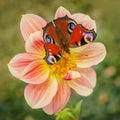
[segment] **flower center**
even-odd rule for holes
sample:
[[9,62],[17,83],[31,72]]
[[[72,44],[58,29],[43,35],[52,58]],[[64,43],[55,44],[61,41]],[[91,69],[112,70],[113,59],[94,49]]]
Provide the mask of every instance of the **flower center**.
[[60,60],[55,64],[50,66],[51,72],[55,74],[56,75],[63,76],[68,73],[68,71],[72,68],[73,64],[71,54],[69,54],[65,52],[64,53]]

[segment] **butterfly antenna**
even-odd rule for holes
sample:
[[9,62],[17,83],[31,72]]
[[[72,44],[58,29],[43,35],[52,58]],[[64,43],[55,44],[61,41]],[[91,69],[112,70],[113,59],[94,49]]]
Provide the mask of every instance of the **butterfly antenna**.
[[54,20],[52,20],[52,23],[55,28],[56,26]]

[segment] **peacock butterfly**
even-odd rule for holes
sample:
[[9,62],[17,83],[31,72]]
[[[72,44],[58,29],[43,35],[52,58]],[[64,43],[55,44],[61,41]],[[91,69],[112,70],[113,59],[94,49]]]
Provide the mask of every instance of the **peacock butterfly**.
[[45,43],[45,45],[44,45],[46,53],[45,60],[48,64],[52,65],[59,61],[62,56],[62,55],[64,51],[70,54],[70,52],[69,48],[72,47],[79,47],[88,43],[92,41],[96,38],[96,34],[94,30],[89,30],[84,27],[80,24],[76,24],[78,23],[76,21],[72,19],[67,16],[65,16],[56,19],[48,23],[43,29],[43,36]]

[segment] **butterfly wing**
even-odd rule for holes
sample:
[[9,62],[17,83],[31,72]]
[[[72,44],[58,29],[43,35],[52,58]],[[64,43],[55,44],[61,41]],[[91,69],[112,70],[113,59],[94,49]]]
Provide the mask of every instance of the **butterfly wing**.
[[70,52],[69,48],[72,47],[76,47],[81,46],[88,43],[88,42],[93,41],[96,37],[96,32],[95,34],[94,30],[88,30],[81,25],[76,23],[75,20],[72,19],[67,16],[65,16],[60,18],[59,18],[52,21],[46,25],[43,29],[43,37],[45,42],[45,46],[46,54],[45,59],[47,63],[52,65],[59,61],[64,51],[70,54]]
[[96,38],[96,34],[94,30],[89,30],[85,28],[80,24],[78,26],[77,24],[71,34],[70,39],[69,37],[70,47],[76,47],[84,45],[92,41]]
[[46,43],[44,47],[45,47],[46,54],[45,58],[44,58],[47,63],[51,65],[52,65],[59,61],[63,53],[63,50],[57,45],[56,44]]

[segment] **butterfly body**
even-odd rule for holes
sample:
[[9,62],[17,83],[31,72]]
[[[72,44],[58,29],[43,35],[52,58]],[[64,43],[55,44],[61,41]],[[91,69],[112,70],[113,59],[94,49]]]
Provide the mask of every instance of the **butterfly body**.
[[69,48],[69,40],[70,34],[68,32],[68,23],[67,25],[68,17],[66,16],[62,18],[58,18],[57,20],[53,20],[52,22],[48,23],[46,27],[44,28],[44,32],[43,35],[45,40],[46,33],[51,37],[54,42],[54,44],[58,45],[59,47],[68,53],[70,53]]
[[69,48],[72,47],[79,47],[88,43],[92,41],[96,38],[96,32],[95,34],[94,30],[88,30],[81,25],[82,24],[77,24],[75,20],[72,19],[67,16],[66,16],[54,20],[47,24],[43,29],[43,37],[45,42],[45,46],[46,54],[45,59],[48,64],[54,64],[59,61],[62,56],[63,52],[65,51],[65,52],[70,54],[70,52]]

